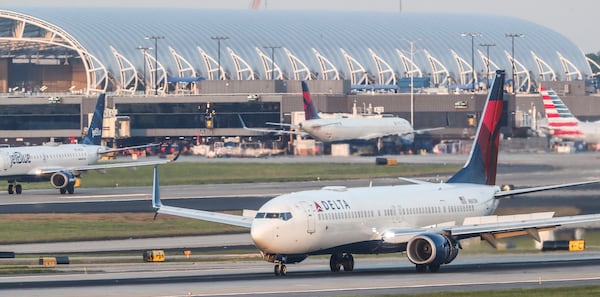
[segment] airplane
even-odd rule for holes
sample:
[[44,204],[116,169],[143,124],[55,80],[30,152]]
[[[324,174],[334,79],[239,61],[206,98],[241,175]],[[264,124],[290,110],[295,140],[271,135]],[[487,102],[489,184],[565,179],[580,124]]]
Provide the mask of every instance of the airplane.
[[300,262],[312,255],[330,255],[329,268],[333,272],[354,270],[354,254],[374,254],[404,252],[419,272],[438,272],[441,265],[449,264],[457,257],[461,247],[460,240],[478,237],[494,246],[499,238],[528,234],[539,241],[539,232],[551,230],[561,225],[587,222],[600,222],[600,214],[559,217],[553,217],[553,213],[534,213],[511,216],[497,216],[493,214],[501,199],[522,194],[596,183],[600,180],[569,183],[519,189],[503,190],[495,184],[501,119],[503,114],[505,70],[498,70],[492,85],[469,157],[464,166],[444,183],[432,183],[410,179],[403,179],[414,184],[349,188],[328,186],[318,190],[301,191],[278,196],[270,200],[258,209],[254,218],[164,205],[160,198],[158,166],[154,167],[152,203],[157,214],[168,214],[249,228],[252,240],[266,261],[274,263],[274,274],[280,277],[287,274],[286,265]]
[[165,159],[148,161],[96,164],[103,154],[151,146],[155,144],[137,146],[115,149],[111,149],[101,145],[103,117],[105,105],[105,93],[99,95],[91,122],[86,135],[80,144],[51,144],[39,146],[9,147],[0,148],[0,180],[8,180],[8,194],[22,194],[22,185],[18,182],[38,182],[47,181],[62,194],[68,193],[72,195],[82,171],[113,168],[132,167],[167,163],[173,161]]
[[355,140],[366,141],[374,139],[379,139],[389,136],[399,136],[403,144],[410,145],[414,142],[414,134],[423,133],[427,131],[437,130],[443,128],[435,128],[415,130],[407,120],[399,117],[340,117],[324,118],[320,117],[317,109],[312,100],[311,95],[306,82],[302,80],[302,88],[305,116],[305,120],[296,125],[298,126],[280,123],[266,123],[272,125],[289,126],[293,128],[297,128],[299,132],[268,129],[252,128],[247,128],[240,116],[244,129],[267,133],[277,133],[298,134],[304,136],[310,136],[315,139],[326,143],[351,141]]
[[581,141],[588,143],[600,143],[600,121],[590,122],[584,122],[579,120],[572,114],[568,108],[553,90],[549,90],[542,86],[540,90],[548,123],[548,128],[551,135],[562,140]]

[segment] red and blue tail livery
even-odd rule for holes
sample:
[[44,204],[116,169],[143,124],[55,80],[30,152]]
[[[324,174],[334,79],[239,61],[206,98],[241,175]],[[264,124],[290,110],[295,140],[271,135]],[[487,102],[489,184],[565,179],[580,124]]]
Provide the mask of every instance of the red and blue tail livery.
[[495,185],[501,121],[503,116],[504,98],[504,84],[505,74],[504,70],[497,70],[483,113],[483,117],[479,125],[470,155],[469,159],[463,168],[448,180],[448,183],[470,183],[491,185]]
[[306,82],[302,80],[302,89],[303,101],[305,116],[305,120],[319,119],[318,111],[312,100],[311,95]]

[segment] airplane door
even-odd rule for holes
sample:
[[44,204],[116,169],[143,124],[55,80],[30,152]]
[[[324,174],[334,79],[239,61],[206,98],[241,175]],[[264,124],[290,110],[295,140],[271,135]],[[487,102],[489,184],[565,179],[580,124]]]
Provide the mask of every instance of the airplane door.
[[303,201],[300,203],[307,216],[307,233],[311,234],[315,232],[316,230],[316,212],[314,208],[310,203]]
[[7,153],[5,153],[1,155],[0,156],[1,161],[0,159],[1,165],[3,170],[8,170],[10,167],[10,158]]

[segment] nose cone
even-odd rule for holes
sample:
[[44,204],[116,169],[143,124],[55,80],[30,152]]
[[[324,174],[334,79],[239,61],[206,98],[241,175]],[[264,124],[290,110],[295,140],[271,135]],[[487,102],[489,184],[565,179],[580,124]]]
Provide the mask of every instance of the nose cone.
[[272,252],[272,248],[274,243],[274,236],[275,230],[273,226],[269,221],[259,220],[254,220],[251,227],[250,234],[253,241],[258,248],[263,251],[268,252]]

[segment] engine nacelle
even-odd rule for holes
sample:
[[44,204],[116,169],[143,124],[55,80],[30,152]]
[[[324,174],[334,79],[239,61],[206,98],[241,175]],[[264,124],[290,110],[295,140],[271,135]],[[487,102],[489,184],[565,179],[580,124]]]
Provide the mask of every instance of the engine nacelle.
[[55,173],[51,176],[50,181],[51,183],[54,188],[59,189],[65,188],[70,185],[75,185],[76,181],[76,177],[73,173],[65,171],[60,171]]
[[441,234],[431,233],[425,233],[416,236],[408,242],[406,251],[409,260],[413,263],[419,265],[436,265],[447,264],[453,261],[458,254],[459,247],[458,242],[453,239]]

